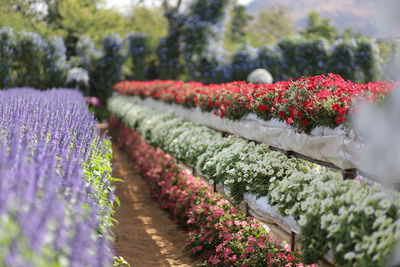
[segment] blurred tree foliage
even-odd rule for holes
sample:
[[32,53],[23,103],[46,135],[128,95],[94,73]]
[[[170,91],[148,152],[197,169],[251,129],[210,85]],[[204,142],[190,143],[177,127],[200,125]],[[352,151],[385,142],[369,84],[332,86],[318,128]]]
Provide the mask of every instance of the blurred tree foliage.
[[[335,27],[331,24],[331,20],[327,18],[322,18],[317,12],[313,11],[311,11],[308,16],[306,28],[300,31],[300,32],[304,37],[308,39],[318,37],[322,37],[329,41],[330,42],[332,42],[338,37],[337,28]],[[351,34],[348,30],[347,34]]]
[[228,26],[228,38],[233,42],[243,42],[245,38],[246,32],[246,28],[253,17],[246,12],[246,8],[244,5],[236,4],[235,4],[231,12],[231,20]]
[[84,35],[92,39],[96,44],[100,43],[101,39],[111,33],[115,33],[124,34],[130,31],[127,26],[127,20],[116,10],[102,8],[103,0],[0,0],[0,8],[2,13],[6,13],[8,16],[0,16],[0,26],[10,26],[17,30],[26,30],[39,33],[43,35],[59,35],[63,37],[66,43],[69,55],[73,54],[75,46],[80,36]]
[[62,30],[69,54],[70,56],[75,49],[75,46],[80,36],[84,35],[93,40],[96,44],[99,43],[102,38],[112,33],[123,34],[127,33],[126,23],[124,18],[118,11],[99,8],[95,3],[99,1],[89,0],[58,0],[62,2],[58,5],[59,18],[54,22],[55,27]]
[[[378,56],[376,43],[369,40],[361,40],[361,33],[349,28],[341,32],[333,26],[330,19],[323,18],[316,12],[309,13],[306,27],[300,30],[296,29],[289,9],[281,5],[272,5],[259,11],[255,19],[246,12],[246,7],[238,4],[238,0],[153,0],[158,6],[151,7],[147,5],[150,0],[132,0],[132,8],[123,12],[107,8],[104,0],[0,0],[0,27],[9,26],[18,31],[25,30],[36,33],[46,38],[55,35],[63,37],[67,52],[67,60],[71,67],[81,67],[87,70],[93,79],[101,84],[103,75],[95,72],[102,63],[104,72],[115,75],[114,80],[130,78],[142,80],[159,78],[168,79],[196,80],[205,82],[230,81],[233,77],[240,78],[253,68],[258,67],[268,68],[279,79],[322,73],[328,71],[333,71],[355,80],[376,80]],[[385,40],[378,40],[381,56],[386,59],[392,57],[393,46]],[[108,69],[104,68],[109,60],[113,62]],[[143,41],[141,33],[145,33],[147,37]],[[111,33],[115,34],[113,38],[109,37]],[[97,90],[99,86],[91,86]]]
[[8,14],[6,15],[0,15],[0,26],[8,26],[13,28],[16,30],[25,30],[39,33],[42,35],[47,35],[51,34],[51,30],[46,27],[46,23],[39,18],[37,12],[33,12],[32,5],[37,1],[25,0],[0,0],[0,14]]
[[226,25],[225,31],[225,35],[223,41],[223,48],[232,53],[237,50],[240,46],[248,40],[248,34],[247,32],[249,24],[253,18],[253,16],[247,13],[245,6],[239,4],[235,1],[231,9]]
[[[184,79],[189,77],[184,74],[191,74],[193,70],[200,69],[199,64],[207,65],[215,58],[207,58],[206,53],[207,55],[211,44],[219,39],[220,35],[223,31],[222,23],[225,13],[226,8],[228,7],[232,0],[199,0],[187,1],[179,0],[173,1],[167,0],[163,0],[162,5],[163,11],[168,23],[168,35],[161,39],[157,52],[160,60],[160,77],[174,79],[179,78]],[[183,11],[183,4],[186,4],[185,8]]]
[[293,21],[290,16],[290,9],[287,8],[281,5],[277,4],[278,5],[272,5],[268,8],[261,9],[258,14],[255,20],[249,25],[248,30],[249,37],[251,42],[253,46],[258,47],[268,44],[275,43],[282,39],[282,38],[292,36],[295,32],[295,26]]
[[167,20],[163,13],[163,10],[159,7],[154,8],[150,9],[150,8],[138,5],[139,6],[133,6],[127,17],[127,23],[126,27],[132,32],[141,33],[146,33],[149,37],[149,46],[154,49],[158,45],[160,38],[164,37],[168,34],[168,29]]

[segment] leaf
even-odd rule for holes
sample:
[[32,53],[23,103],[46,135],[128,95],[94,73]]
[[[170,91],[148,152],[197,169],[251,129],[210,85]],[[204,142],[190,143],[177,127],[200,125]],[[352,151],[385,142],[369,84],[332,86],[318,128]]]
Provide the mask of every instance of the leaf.
[[115,203],[120,207],[121,205],[120,199],[116,196],[114,198]]
[[124,180],[119,178],[111,177],[107,178],[111,181],[118,182],[124,182]]

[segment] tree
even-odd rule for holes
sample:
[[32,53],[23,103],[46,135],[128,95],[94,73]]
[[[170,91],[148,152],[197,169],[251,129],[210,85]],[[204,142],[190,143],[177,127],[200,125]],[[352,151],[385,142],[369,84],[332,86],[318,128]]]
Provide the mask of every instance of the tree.
[[289,9],[281,5],[273,5],[268,8],[261,9],[258,14],[257,17],[249,27],[248,29],[252,45],[256,47],[271,43],[275,43],[281,39],[290,36],[294,34],[294,24],[292,20],[289,15]]
[[0,19],[0,27],[5,26],[11,27],[17,31],[24,30],[35,32],[39,33],[46,36],[53,34],[53,31],[47,27],[46,23],[40,19],[41,17],[38,12],[35,12],[34,4],[37,1],[29,0],[0,0]]
[[74,55],[75,46],[80,36],[84,35],[92,39],[97,44],[99,44],[102,38],[112,33],[121,34],[127,33],[126,23],[124,17],[117,11],[100,8],[96,5],[97,1],[93,0],[62,0],[58,7],[59,19],[55,22],[54,27],[62,31],[68,51],[68,55]]
[[0,6],[5,7],[10,11],[20,13],[22,16],[32,18],[37,16],[40,12],[39,10],[34,7],[42,1],[40,0],[0,0]]
[[360,30],[355,29],[350,27],[346,27],[343,31],[341,35],[340,34],[340,39],[350,40],[353,39],[359,39],[364,37],[360,31]]
[[146,33],[149,37],[149,43],[150,47],[155,48],[158,44],[159,40],[167,35],[168,31],[167,19],[163,15],[163,10],[160,8],[152,8],[152,9],[142,6],[134,6],[130,12],[127,18],[127,27],[131,32],[142,33]]
[[333,42],[336,39],[337,35],[337,28],[335,27],[331,24],[331,20],[327,18],[321,18],[319,14],[315,11],[311,11],[308,16],[307,22],[307,26],[301,33],[306,39],[317,37],[322,37],[329,41],[329,42]]
[[122,70],[122,66],[126,58],[123,49],[123,41],[121,37],[117,34],[112,33],[106,36],[101,40],[102,46],[102,53],[100,57],[96,60],[95,64],[96,68],[91,78],[91,81],[94,95],[98,97],[102,103],[106,103],[106,101],[112,94],[112,88],[117,82],[121,81]]
[[246,7],[243,5],[235,4],[232,10],[231,15],[231,20],[229,24],[229,28],[228,35],[231,41],[240,43],[244,41],[246,33],[246,28],[249,23],[253,17],[246,12]]
[[186,69],[186,73],[190,73],[193,69],[198,69],[196,59],[204,58],[201,53],[206,50],[209,43],[217,34],[215,30],[217,24],[221,22],[226,8],[231,0],[195,0],[190,2],[184,13],[180,13],[183,4],[183,0],[177,0],[173,3],[173,1],[163,0],[162,5],[164,12],[168,22],[168,36],[160,41],[160,45],[158,50],[158,54],[160,59],[160,76],[163,78],[174,78],[179,77],[183,69]]
[[182,0],[177,0],[175,6],[172,2],[174,1],[167,0],[163,0],[162,3],[162,7],[164,12],[164,16],[166,17],[168,24],[168,35],[174,34],[177,30],[177,28],[181,26],[179,22],[179,14],[182,4]]
[[19,30],[24,29],[44,35],[61,35],[65,40],[68,52],[68,55],[72,55],[77,41],[80,35],[84,35],[93,39],[96,44],[100,44],[101,39],[111,33],[124,34],[128,32],[126,20],[118,11],[108,9],[101,7],[105,0],[0,0],[0,8],[2,12],[7,13],[7,16],[0,16],[0,26],[9,26]]
[[162,0],[162,6],[163,12],[168,24],[168,35],[165,37],[160,39],[159,45],[157,49],[157,53],[159,60],[159,66],[160,78],[165,79],[177,79],[180,75],[182,73],[183,65],[182,63],[180,43],[182,36],[182,28],[185,23],[183,17],[179,12],[182,5],[182,0],[178,0],[174,5],[172,1],[166,0]]
[[132,61],[133,79],[136,80],[146,80],[146,70],[147,72],[146,63],[146,58],[149,52],[148,45],[148,35],[144,33],[130,33],[127,35],[128,51]]

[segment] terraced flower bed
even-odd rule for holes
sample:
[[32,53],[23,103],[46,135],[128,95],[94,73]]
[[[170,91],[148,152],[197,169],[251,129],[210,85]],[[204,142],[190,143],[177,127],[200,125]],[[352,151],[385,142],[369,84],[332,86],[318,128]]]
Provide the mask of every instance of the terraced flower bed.
[[[260,197],[265,196],[265,204],[274,208],[280,217],[290,215],[298,225],[301,235],[303,261],[308,264],[321,260],[327,253],[331,254],[337,266],[384,266],[387,258],[393,250],[400,235],[399,226],[400,220],[398,194],[387,190],[378,185],[355,180],[343,180],[340,173],[333,172],[314,164],[299,159],[289,158],[282,153],[270,150],[267,145],[250,142],[238,137],[231,136],[225,137],[220,133],[201,125],[186,120],[171,113],[161,112],[134,102],[131,97],[115,96],[109,101],[109,108],[113,115],[118,118],[124,129],[129,128],[135,131],[134,135],[139,134],[148,144],[161,149],[180,161],[197,169],[197,172],[209,178],[210,183],[221,183],[228,188],[234,200],[239,201],[251,194]],[[151,165],[152,159],[142,161]],[[160,169],[149,167],[148,172]]]
[[369,177],[374,177],[374,168],[360,160],[368,148],[355,130],[349,127],[350,116],[357,112],[357,104],[364,102],[376,102],[381,100],[385,95],[393,90],[395,83],[377,82],[365,84],[356,84],[341,78],[337,75],[330,74],[321,76],[300,79],[296,81],[278,82],[274,84],[266,84],[256,85],[239,82],[227,84],[205,85],[198,83],[185,83],[177,81],[123,82],[116,85],[115,89],[118,93],[131,96],[136,101],[160,111],[170,111],[191,121],[202,124],[214,129],[243,137],[247,139],[263,143],[314,161],[348,172],[356,173],[355,169],[361,170],[363,174],[367,173]]
[[300,261],[297,254],[275,244],[271,239],[262,226],[255,221],[246,219],[243,213],[238,210],[219,194],[211,193],[208,185],[202,180],[196,177],[179,167],[175,159],[161,150],[151,146],[143,139],[139,133],[125,126],[121,121],[114,117],[110,121],[111,128],[118,137],[118,143],[127,150],[132,157],[135,168],[146,180],[152,194],[160,203],[162,208],[166,209],[173,215],[177,222],[185,226],[188,230],[186,247],[189,253],[195,255],[203,253],[208,256],[206,261],[213,266],[294,266]]

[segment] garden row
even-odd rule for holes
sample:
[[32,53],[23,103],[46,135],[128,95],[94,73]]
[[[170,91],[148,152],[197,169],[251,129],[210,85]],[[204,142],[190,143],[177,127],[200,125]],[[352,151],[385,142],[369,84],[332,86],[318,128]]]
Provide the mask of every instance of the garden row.
[[297,254],[275,244],[261,225],[254,220],[248,220],[241,211],[237,209],[219,194],[211,192],[208,184],[181,168],[171,156],[147,143],[138,132],[127,127],[117,117],[112,117],[109,121],[111,129],[116,137],[117,143],[128,151],[134,162],[134,168],[145,178],[154,198],[158,200],[163,208],[169,211],[174,217],[176,222],[184,226],[188,229],[186,248],[190,254],[195,255],[204,254],[209,264],[213,266],[287,266],[287,264],[294,264],[288,266],[295,266],[300,260]]
[[117,84],[114,89],[121,94],[134,96],[135,99],[161,111],[171,111],[190,120],[218,130],[241,136],[247,139],[265,143],[289,151],[294,151],[313,159],[333,164],[343,170],[357,168],[367,172],[373,172],[370,166],[365,166],[358,156],[365,152],[365,147],[357,136],[355,131],[349,127],[351,119],[351,115],[357,112],[357,104],[364,102],[374,102],[382,100],[384,96],[393,90],[395,83],[377,82],[365,84],[356,84],[344,79],[337,75],[329,74],[327,75],[304,78],[295,81],[279,82],[272,84],[248,84],[241,82],[206,85],[194,82],[188,83],[177,81],[160,81],[142,82],[128,81]]
[[113,254],[110,244],[111,239],[110,228],[113,224],[114,190],[111,184],[111,142],[99,135],[93,115],[88,112],[88,108],[81,94],[75,91],[64,89],[41,92],[26,88],[0,91],[0,266],[111,266]]
[[[250,142],[234,136],[223,137],[219,132],[175,116],[171,113],[160,112],[136,103],[129,97],[115,96],[109,100],[109,109],[120,121],[121,132],[127,131],[122,139],[128,147],[134,141],[129,141],[129,135],[140,135],[148,144],[161,149],[183,163],[196,168],[197,172],[208,178],[210,183],[221,183],[229,190],[233,200],[238,203],[249,194],[257,196],[265,196],[265,205],[272,206],[282,218],[287,215],[296,221],[301,232],[302,254],[305,264],[314,263],[323,258],[328,252],[333,255],[335,263],[341,266],[385,266],[390,255],[400,235],[400,220],[398,194],[387,191],[380,186],[367,184],[356,180],[343,180],[340,174],[328,171],[316,165],[298,159],[286,157],[283,153],[270,150],[267,145]],[[153,159],[138,159],[139,164],[148,164],[148,173],[155,173],[154,179],[159,179],[158,173],[162,168],[153,168]],[[190,198],[190,193],[183,191],[183,199]],[[180,210],[179,203],[167,207]]]

